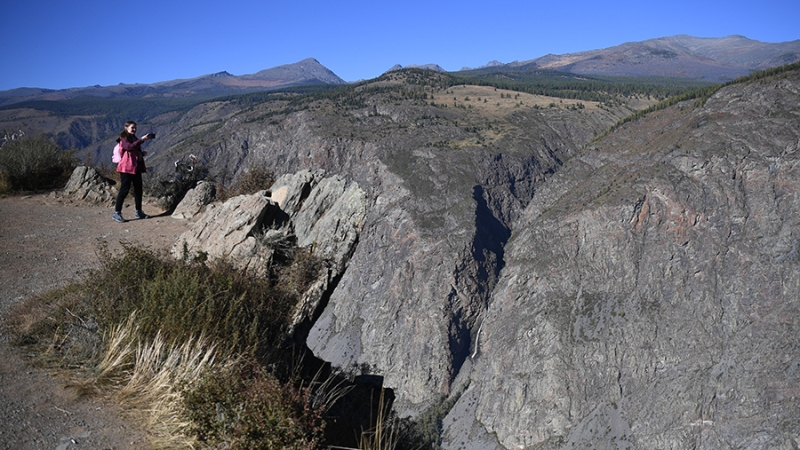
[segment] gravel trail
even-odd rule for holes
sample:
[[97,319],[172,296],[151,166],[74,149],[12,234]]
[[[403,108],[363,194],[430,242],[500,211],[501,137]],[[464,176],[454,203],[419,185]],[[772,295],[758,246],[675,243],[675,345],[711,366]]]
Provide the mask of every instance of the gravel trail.
[[[158,215],[163,211],[151,204],[145,204],[144,211],[156,217],[119,224],[111,220],[114,207],[89,205],[62,197],[57,193],[0,198],[0,318],[4,317],[12,305],[85,276],[88,270],[98,266],[97,252],[100,242],[105,241],[112,250],[119,250],[121,241],[154,248],[168,248],[177,237],[190,226],[189,222]],[[8,345],[8,331],[0,328],[0,449],[150,449],[148,434],[130,419],[126,419],[117,405],[95,398],[78,398],[64,386],[63,380],[43,369],[32,367],[17,350]],[[133,218],[133,207],[127,204],[122,215]]]

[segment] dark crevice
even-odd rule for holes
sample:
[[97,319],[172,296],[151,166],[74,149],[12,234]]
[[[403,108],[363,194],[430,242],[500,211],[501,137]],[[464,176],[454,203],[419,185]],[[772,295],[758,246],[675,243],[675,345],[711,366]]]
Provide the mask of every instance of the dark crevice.
[[489,297],[505,264],[504,256],[504,248],[511,235],[511,229],[494,215],[486,200],[484,188],[478,185],[473,187],[473,198],[476,202],[475,223],[475,235],[471,250],[471,260],[460,270],[469,272],[458,278],[465,280],[472,278],[473,289],[469,289],[478,297],[467,300],[473,302],[467,306],[457,292],[451,293],[451,319],[449,327],[449,348],[452,358],[452,381],[459,372],[472,349],[472,344],[479,326],[478,317],[488,304]]
[[484,190],[482,186],[474,186],[473,191],[473,197],[477,203],[476,212],[476,234],[473,246],[473,256],[479,264],[478,282],[488,282],[492,287],[504,265],[504,248],[511,235],[511,230],[501,221],[497,218],[489,207],[484,196]]
[[[333,293],[336,289],[344,274],[344,271],[331,279],[328,284],[327,288],[320,298],[320,299],[314,310],[309,317],[305,317],[295,328],[292,336],[290,336],[290,340],[295,343],[301,343],[305,345],[308,335],[316,322],[327,307]],[[332,269],[328,268],[329,272]]]

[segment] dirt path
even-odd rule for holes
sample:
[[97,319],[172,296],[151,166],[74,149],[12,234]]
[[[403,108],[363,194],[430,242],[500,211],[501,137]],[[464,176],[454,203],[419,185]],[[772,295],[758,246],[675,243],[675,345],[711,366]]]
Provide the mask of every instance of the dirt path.
[[[162,216],[120,224],[111,220],[112,206],[92,206],[50,194],[20,197],[0,198],[0,316],[7,314],[9,307],[33,295],[42,293],[80,278],[98,264],[97,251],[100,241],[106,241],[111,249],[120,249],[120,240],[154,248],[168,248],[177,237],[190,226],[189,222]],[[147,434],[135,424],[122,418],[120,409],[115,405],[96,399],[77,399],[60,381],[43,370],[30,367],[8,344],[8,333],[0,328],[0,449],[136,449],[149,448]],[[162,213],[157,207],[147,204],[143,207],[148,214],[156,215]],[[123,216],[133,218],[133,208],[127,204]]]

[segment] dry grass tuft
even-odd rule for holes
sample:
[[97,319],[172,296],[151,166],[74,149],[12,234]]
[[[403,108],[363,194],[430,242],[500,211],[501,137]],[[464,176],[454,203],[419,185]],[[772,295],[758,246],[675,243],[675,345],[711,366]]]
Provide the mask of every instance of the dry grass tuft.
[[193,447],[197,440],[187,432],[191,424],[183,410],[183,387],[196,383],[215,366],[216,347],[203,338],[189,339],[181,344],[166,341],[159,333],[149,342],[137,342],[139,334],[135,313],[127,321],[118,325],[109,333],[107,350],[98,368],[98,374],[91,382],[111,394],[120,404],[124,404],[130,411],[137,411],[139,417],[156,436],[154,444],[162,448]]
[[359,443],[359,450],[393,450],[397,447],[399,438],[399,431],[396,421],[392,420],[390,405],[385,402],[385,389],[381,389],[379,399],[377,416],[375,419],[375,426],[368,430],[362,431]]

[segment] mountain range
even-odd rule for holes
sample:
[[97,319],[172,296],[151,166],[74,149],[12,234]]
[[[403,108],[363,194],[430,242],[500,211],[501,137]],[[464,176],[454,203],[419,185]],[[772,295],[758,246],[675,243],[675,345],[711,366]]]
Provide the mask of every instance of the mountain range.
[[95,86],[57,90],[33,88],[20,88],[0,92],[0,106],[25,101],[48,100],[61,100],[85,97],[110,98],[146,98],[150,97],[179,98],[205,98],[275,89],[307,84],[343,84],[347,83],[313,58],[308,58],[296,63],[284,65],[260,71],[254,74],[236,76],[224,71],[189,79],[181,79],[149,84],[121,84],[114,86]]
[[551,70],[584,75],[602,75],[648,77],[689,78],[714,82],[727,81],[752,72],[795,62],[800,60],[800,40],[781,43],[766,43],[735,35],[719,38],[701,38],[684,35],[680,35],[635,42],[631,42],[608,48],[560,55],[548,55],[532,60],[503,64],[493,61],[481,68],[494,70],[505,69]]
[[[503,64],[495,60],[478,69],[463,68],[461,72],[489,72],[500,75],[505,71],[519,72],[548,70],[583,75],[607,76],[660,77],[698,80],[713,83],[730,80],[759,70],[800,61],[800,40],[781,43],[765,43],[737,35],[720,38],[701,38],[683,35],[622,44],[609,48],[559,55],[547,55],[536,59]],[[19,88],[0,92],[0,106],[27,101],[46,100],[60,100],[85,97],[110,98],[205,98],[313,84],[341,85],[347,83],[312,57],[298,62],[263,70],[256,73],[237,76],[224,71],[188,79],[181,79],[149,84],[122,84],[114,86],[94,86],[55,90],[36,88]],[[407,65],[406,68],[417,68],[445,72],[438,64]],[[389,68],[387,72],[404,68],[399,64]]]

